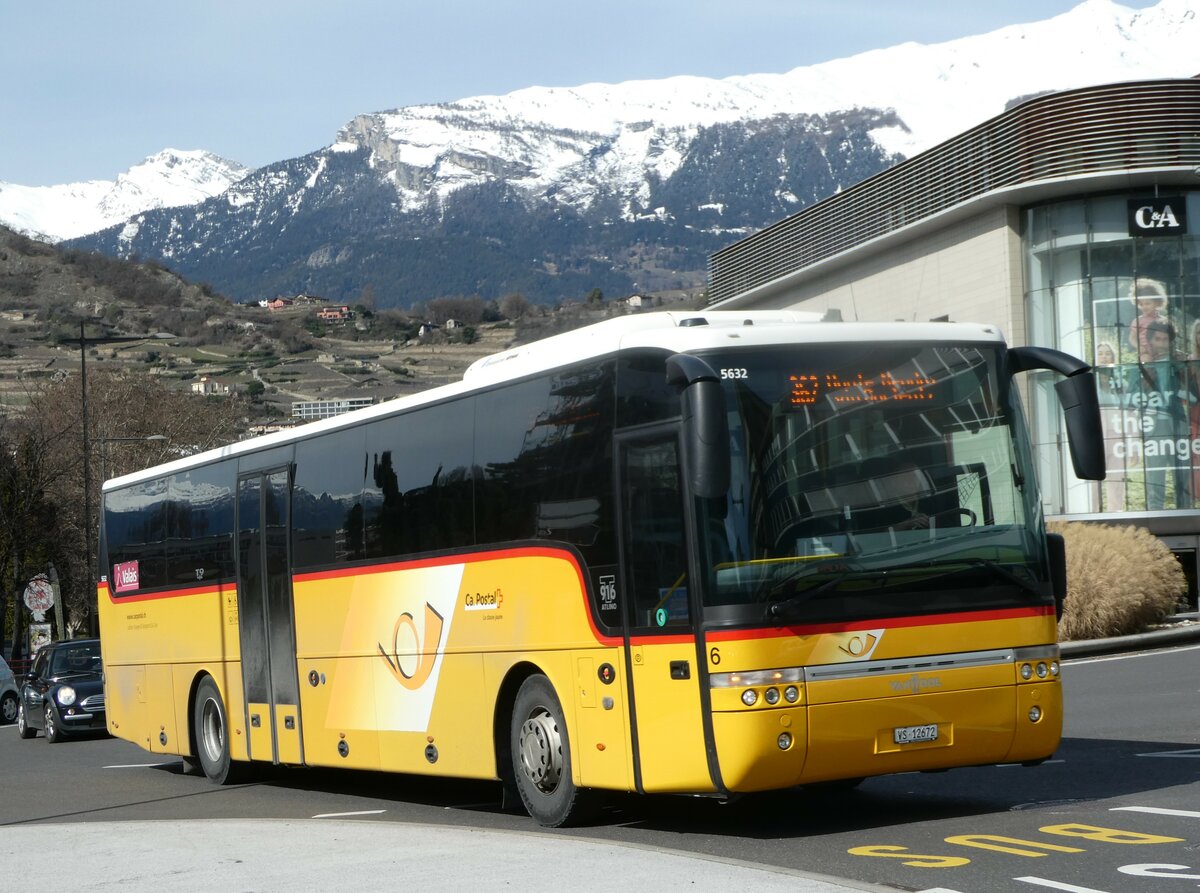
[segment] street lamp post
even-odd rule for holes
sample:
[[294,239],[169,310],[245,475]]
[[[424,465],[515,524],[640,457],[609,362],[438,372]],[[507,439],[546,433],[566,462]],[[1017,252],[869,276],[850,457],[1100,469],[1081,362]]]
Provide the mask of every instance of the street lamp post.
[[92,541],[92,524],[90,495],[91,487],[90,458],[90,439],[87,398],[86,347],[93,345],[135,342],[153,339],[174,339],[175,335],[163,332],[142,335],[116,334],[88,337],[85,333],[85,322],[81,319],[78,339],[70,338],[60,339],[60,343],[78,343],[81,357],[81,419],[83,450],[85,555],[89,578],[89,633],[94,636],[98,633],[97,573]]
[[92,438],[92,442],[100,444],[100,466],[102,483],[107,477],[106,464],[107,452],[104,445],[111,443],[137,443],[167,441],[168,436],[160,434],[143,436],[109,437]]

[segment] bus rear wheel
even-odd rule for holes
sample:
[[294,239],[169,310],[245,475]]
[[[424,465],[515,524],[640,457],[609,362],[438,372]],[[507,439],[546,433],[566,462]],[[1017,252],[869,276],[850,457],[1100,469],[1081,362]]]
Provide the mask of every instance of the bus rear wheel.
[[236,766],[230,754],[227,713],[218,688],[211,677],[206,677],[200,684],[197,690],[193,714],[193,730],[195,735],[196,755],[205,776],[214,783],[222,785],[237,782],[241,768]]
[[573,782],[570,744],[562,708],[551,684],[545,676],[533,675],[523,682],[515,700],[511,725],[511,750],[515,783],[527,812],[539,825],[557,827],[580,823],[590,816],[593,810],[593,801],[590,793],[580,789]]

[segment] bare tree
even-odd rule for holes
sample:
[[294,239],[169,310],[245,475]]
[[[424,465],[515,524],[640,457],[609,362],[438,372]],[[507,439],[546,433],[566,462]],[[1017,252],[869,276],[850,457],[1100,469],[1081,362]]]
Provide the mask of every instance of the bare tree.
[[[84,451],[82,403],[78,377],[73,376],[49,385],[32,394],[22,423],[38,433],[45,454],[44,493],[53,506],[63,547],[56,561],[68,616],[77,621],[88,614],[94,595],[94,581],[90,578],[95,554],[88,554],[88,542],[94,550],[98,541],[97,526],[102,480],[236,441],[245,424],[240,404],[231,398],[207,398],[173,389],[146,372],[100,370],[88,376],[87,424],[91,491],[85,498],[83,465]],[[84,524],[92,525],[90,538]],[[85,517],[85,505],[93,516]]]
[[426,304],[426,310],[431,321],[440,325],[451,319],[472,325],[477,324],[482,320],[486,304],[480,296],[460,297],[440,297],[429,300]]
[[68,557],[58,511],[48,492],[55,482],[70,473],[59,462],[52,447],[66,432],[38,424],[39,420],[19,417],[0,420],[0,640],[10,640],[13,645],[8,657],[16,658],[21,650],[21,598],[26,583],[33,574],[45,571],[51,562],[59,563]]
[[512,293],[501,298],[499,304],[500,313],[508,320],[521,320],[529,311],[531,306],[529,301],[521,293]]

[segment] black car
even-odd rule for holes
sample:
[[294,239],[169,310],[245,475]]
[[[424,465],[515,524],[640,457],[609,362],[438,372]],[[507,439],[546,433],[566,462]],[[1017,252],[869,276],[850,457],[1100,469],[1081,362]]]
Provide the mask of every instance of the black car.
[[100,643],[99,639],[81,639],[59,642],[44,646],[39,650],[27,675],[20,680],[20,693],[17,720],[18,732],[21,738],[33,738],[41,728],[48,742],[56,743],[78,732],[91,731],[106,732],[106,719]]

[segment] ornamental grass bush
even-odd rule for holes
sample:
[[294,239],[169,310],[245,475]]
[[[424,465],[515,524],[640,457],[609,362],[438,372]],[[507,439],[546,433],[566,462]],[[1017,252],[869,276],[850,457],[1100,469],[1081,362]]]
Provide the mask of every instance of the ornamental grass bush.
[[1172,614],[1186,597],[1187,585],[1182,569],[1172,553],[1161,541],[1143,528],[1053,521],[1047,525],[1048,531],[1064,535],[1067,564],[1068,593],[1059,627],[1059,641],[1092,639],[1142,632]]

